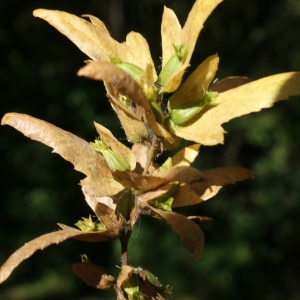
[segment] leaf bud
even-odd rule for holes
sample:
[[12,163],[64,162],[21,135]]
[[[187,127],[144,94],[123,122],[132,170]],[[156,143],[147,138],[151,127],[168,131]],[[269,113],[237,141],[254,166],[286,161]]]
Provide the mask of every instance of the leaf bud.
[[180,45],[173,45],[174,50],[175,54],[169,59],[162,69],[159,75],[158,80],[158,84],[161,86],[165,86],[168,81],[171,77],[182,65],[184,59],[187,55],[187,49],[186,45],[182,44]]
[[95,143],[90,143],[94,149],[102,154],[110,169],[114,171],[116,170],[123,171],[130,170],[130,164],[122,157],[108,148],[104,141],[99,140],[95,140]]
[[183,125],[189,121],[194,117],[207,105],[214,105],[218,94],[217,92],[211,92],[205,91],[205,92],[202,98],[187,102],[182,104],[175,108],[170,111],[170,120],[176,124],[179,125]]
[[97,222],[93,222],[93,221],[90,214],[89,217],[90,218],[86,218],[82,217],[83,221],[81,220],[80,220],[76,223],[75,224],[81,231],[86,232],[91,232],[95,231],[99,232],[103,232],[107,230],[104,224],[102,223]]

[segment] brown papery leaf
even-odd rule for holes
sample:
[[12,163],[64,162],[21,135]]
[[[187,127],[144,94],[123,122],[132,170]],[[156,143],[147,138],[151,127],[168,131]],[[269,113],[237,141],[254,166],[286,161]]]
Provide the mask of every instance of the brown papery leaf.
[[176,142],[179,140],[170,133],[162,126],[156,122],[155,116],[147,99],[142,89],[136,81],[132,77],[122,70],[112,64],[105,62],[94,62],[88,64],[82,68],[77,72],[78,76],[84,76],[91,79],[105,81],[109,83],[114,85],[121,94],[126,96],[130,99],[144,112],[143,117],[151,129],[159,136],[164,138],[170,145],[178,143]]
[[114,152],[120,156],[128,162],[130,166],[130,170],[134,170],[135,169],[136,163],[135,157],[131,150],[128,148],[123,144],[117,140],[111,132],[111,131],[106,128],[98,123],[94,122],[95,127],[102,141],[104,141],[107,146]]
[[209,91],[215,91],[219,93],[235,88],[250,82],[252,81],[251,79],[247,77],[237,76],[231,76],[215,82],[209,86]]
[[179,236],[181,244],[188,248],[192,252],[195,254],[195,260],[200,260],[203,251],[204,241],[204,235],[200,227],[192,221],[184,216],[172,212],[168,212],[156,209],[144,202],[142,202],[143,208],[150,209],[156,214],[166,221],[172,228],[175,233]]
[[300,94],[300,73],[296,72],[284,73],[271,76],[260,79],[229,90],[219,94],[217,100],[218,105],[212,107],[204,108],[195,119],[195,121],[185,126],[175,126],[170,130],[178,136],[204,145],[215,145],[224,141],[224,130],[220,125],[234,118],[253,112],[257,112],[264,108],[272,107],[275,102],[287,99],[291,96],[295,96]]
[[130,142],[135,143],[140,143],[147,140],[148,134],[147,129],[145,125],[135,113],[124,105],[120,101],[117,96],[119,93],[110,83],[104,82],[105,87],[107,91],[107,96],[110,102],[112,107],[116,112],[124,130],[127,137]]
[[168,103],[169,109],[173,109],[182,104],[188,102],[192,100],[201,99],[204,93],[208,88],[208,87],[214,78],[218,68],[219,59],[218,54],[211,56],[204,60],[179,88],[170,98]]
[[32,14],[36,17],[42,18],[68,38],[84,53],[92,59],[96,61],[101,60],[109,61],[109,57],[110,53],[113,53],[119,57],[122,58],[127,51],[125,44],[120,44],[112,38],[110,36],[104,24],[94,16],[92,21],[98,25],[95,25],[82,18],[76,16],[62,11],[42,9],[36,9]]
[[229,184],[234,184],[239,181],[249,180],[253,180],[255,178],[254,173],[250,170],[240,167],[222,167],[218,168],[210,169],[204,172],[203,173],[210,186],[213,185],[219,186],[223,186]]
[[134,272],[134,268],[128,265],[122,265],[122,266],[121,270],[117,279],[117,286],[119,287],[123,286],[121,285],[126,282],[131,276]]
[[[153,176],[166,179],[169,182],[176,181],[180,181],[178,182],[189,184],[190,189],[194,192],[199,196],[201,196],[209,186],[209,184],[203,173],[198,170],[198,169],[188,166],[180,166],[176,167],[175,165],[175,167],[156,173],[153,174]],[[194,201],[196,195],[192,195],[194,196],[188,201]],[[185,199],[188,194],[191,195],[190,191],[185,197],[184,195]]]
[[88,286],[90,286],[94,287],[98,289],[107,289],[113,286],[114,282],[115,282],[115,278],[111,275],[106,274],[105,272],[98,267],[92,264],[88,263],[75,263],[77,264],[72,264],[72,269],[76,276],[77,276],[83,280]]
[[112,209],[106,205],[102,203],[97,203],[95,210],[95,212],[97,216],[105,226],[107,228],[107,232],[106,233],[112,238],[110,239],[119,237],[121,232],[124,228],[126,224],[126,220],[120,215],[116,215],[115,210]]
[[99,242],[110,239],[108,236],[105,236],[106,232],[97,232],[91,233],[87,232],[83,232],[74,228],[62,224],[58,224],[64,229],[46,234],[39,237],[27,243],[12,254],[6,261],[2,266],[0,270],[0,284],[7,279],[15,268],[23,261],[31,256],[38,250],[42,250],[49,246],[53,244],[58,244],[68,239],[73,238],[86,241]]
[[81,185],[87,201],[87,202],[94,211],[98,199],[104,196],[114,195],[123,189],[121,185],[113,179],[111,172],[103,157],[93,149],[91,145],[82,139],[73,134],[44,121],[24,114],[12,113],[8,113],[3,118],[1,122],[2,125],[9,125],[22,132],[25,136],[43,143],[53,148],[53,152],[59,154],[66,160],[71,162],[74,166],[75,170],[84,173],[87,177],[81,181]]

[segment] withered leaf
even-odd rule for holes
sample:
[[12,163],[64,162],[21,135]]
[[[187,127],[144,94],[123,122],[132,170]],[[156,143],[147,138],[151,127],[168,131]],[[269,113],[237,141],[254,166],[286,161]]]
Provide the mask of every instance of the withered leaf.
[[231,76],[215,82],[209,86],[209,91],[215,91],[219,93],[235,88],[244,84],[248,83],[252,81],[250,78],[241,76]]
[[175,233],[179,236],[181,244],[187,247],[190,251],[194,253],[195,257],[195,260],[200,260],[203,251],[204,241],[204,235],[200,227],[192,221],[182,215],[171,212],[164,211],[156,209],[149,205],[145,202],[141,202],[143,207],[151,210],[158,215],[168,223],[172,228]]
[[75,170],[84,173],[87,177],[80,182],[87,202],[94,211],[97,201],[101,201],[101,197],[112,195],[116,194],[124,188],[121,185],[113,179],[111,172],[103,157],[92,148],[90,144],[73,134],[44,121],[24,114],[12,113],[8,113],[3,118],[1,122],[2,125],[9,125],[22,132],[25,136],[43,143],[53,148],[53,152],[59,154],[66,160],[71,162],[74,166]]
[[23,261],[31,256],[38,250],[42,250],[49,246],[53,244],[58,244],[68,239],[73,238],[80,240],[92,242],[99,242],[104,241],[110,239],[106,232],[92,232],[94,233],[87,232],[83,232],[74,228],[61,224],[58,225],[64,229],[46,234],[34,239],[27,243],[12,254],[6,261],[2,266],[0,270],[0,284],[7,279],[15,268]]
[[226,91],[219,94],[216,101],[218,105],[208,108],[204,108],[195,119],[193,123],[188,124],[185,126],[175,126],[170,130],[178,136],[205,145],[213,145],[224,142],[224,130],[220,125],[234,118],[253,112],[259,111],[263,108],[267,108],[272,107],[275,102],[300,94],[300,72],[289,72],[275,75],[263,78]]
[[95,265],[88,263],[74,263],[76,264],[72,264],[72,269],[76,276],[77,276],[83,280],[88,286],[90,286],[94,287],[98,289],[107,289],[113,286],[115,279],[112,275],[106,274],[103,270],[99,268]]
[[176,144],[179,139],[175,137],[162,126],[156,122],[155,116],[147,99],[142,89],[138,83],[129,75],[125,72],[111,63],[103,62],[98,61],[90,63],[85,66],[78,71],[78,76],[84,76],[91,79],[105,81],[109,83],[114,85],[121,94],[126,96],[130,99],[144,112],[143,115],[144,120],[148,125],[158,136],[162,137],[170,144]]
[[134,268],[128,265],[122,265],[122,266],[121,270],[117,279],[117,286],[120,287],[121,287],[123,283],[127,281],[134,272]]
[[253,180],[255,177],[254,178],[254,173],[252,171],[245,168],[239,167],[220,167],[218,168],[210,169],[204,172],[203,172],[205,177],[208,181],[210,186],[213,185],[219,186],[223,186],[229,184],[234,184],[239,181],[249,180]]
[[106,205],[102,203],[97,203],[95,210],[95,212],[97,216],[106,227],[107,228],[107,232],[110,236],[115,238],[119,237],[121,232],[124,228],[126,224],[126,220],[120,215],[116,215],[115,211]]

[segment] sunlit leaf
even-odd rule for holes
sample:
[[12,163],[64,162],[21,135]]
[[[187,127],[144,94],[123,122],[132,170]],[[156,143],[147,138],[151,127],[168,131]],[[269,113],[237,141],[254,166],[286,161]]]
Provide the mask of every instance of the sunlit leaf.
[[74,166],[75,170],[84,173],[87,177],[80,182],[88,204],[94,210],[97,202],[103,197],[115,194],[124,189],[121,185],[113,179],[111,172],[103,157],[92,148],[91,145],[82,139],[71,133],[63,130],[49,123],[27,115],[14,113],[9,113],[4,116],[1,122],[2,125],[9,125],[22,132],[25,136],[43,143],[53,148],[53,152],[59,154],[66,160],[71,162]]
[[196,117],[194,121],[185,126],[178,126],[172,127],[171,131],[180,137],[206,145],[213,145],[224,142],[224,130],[220,125],[234,118],[253,112],[257,112],[264,108],[272,107],[275,102],[287,99],[291,96],[300,95],[300,73],[293,72],[274,75],[263,78],[226,91],[219,94],[217,101],[218,105],[211,108],[206,108]]

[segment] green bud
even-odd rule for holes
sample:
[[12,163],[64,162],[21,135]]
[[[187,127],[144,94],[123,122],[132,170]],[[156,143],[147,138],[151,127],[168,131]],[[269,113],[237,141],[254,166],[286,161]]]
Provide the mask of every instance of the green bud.
[[139,290],[139,284],[138,275],[134,274],[132,274],[130,278],[122,284],[122,287],[124,291],[125,291],[129,298],[129,300],[144,300],[144,296],[143,295]]
[[153,112],[158,123],[163,124],[164,122],[164,115],[160,107],[157,102],[153,101],[150,101],[150,104]]
[[171,212],[172,212],[172,204],[174,200],[174,198],[172,197],[175,193],[179,185],[179,182],[173,182],[172,185],[173,185],[171,189],[165,194],[155,199],[150,200],[148,203],[152,206],[156,208]]
[[107,230],[104,224],[102,223],[97,222],[93,222],[93,221],[90,214],[89,217],[90,218],[86,218],[82,217],[83,221],[81,220],[80,220],[76,223],[75,224],[81,231],[86,232],[92,232],[96,231],[99,232],[103,232]]
[[114,171],[116,170],[123,171],[130,170],[130,166],[128,162],[123,158],[119,155],[108,148],[104,141],[99,140],[95,140],[95,143],[90,143],[96,151],[101,153],[102,154],[110,169]]
[[170,120],[174,122],[175,124],[179,125],[183,125],[189,121],[194,117],[207,105],[214,105],[216,99],[218,94],[217,92],[211,92],[205,91],[205,92],[202,98],[187,102],[180,105],[174,109],[171,110],[170,115]]
[[183,45],[173,45],[173,46],[175,53],[168,61],[164,66],[161,71],[158,78],[158,84],[162,86],[165,86],[168,81],[173,74],[182,66],[182,63],[184,59],[187,55],[187,49],[186,45],[182,44]]

